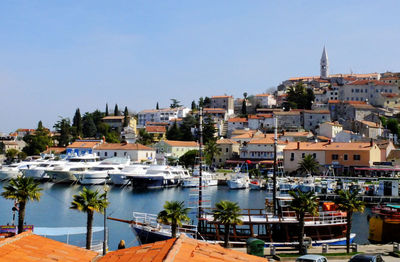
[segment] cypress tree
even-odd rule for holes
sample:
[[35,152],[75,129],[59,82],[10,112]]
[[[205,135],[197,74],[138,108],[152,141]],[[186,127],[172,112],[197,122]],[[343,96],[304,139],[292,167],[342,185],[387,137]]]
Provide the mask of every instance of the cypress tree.
[[80,136],[82,133],[82,118],[80,112],[80,110],[81,109],[77,108],[73,119],[73,124],[71,125],[75,128],[76,132],[76,136]]
[[123,126],[126,127],[128,126],[128,121],[129,113],[127,108],[125,105],[124,114],[124,121]]
[[159,103],[157,102],[156,106],[156,110],[159,110]]
[[106,102],[105,116],[109,116],[108,102],[107,104]]
[[120,114],[118,107],[118,106],[116,103],[114,110],[114,116],[119,116]]

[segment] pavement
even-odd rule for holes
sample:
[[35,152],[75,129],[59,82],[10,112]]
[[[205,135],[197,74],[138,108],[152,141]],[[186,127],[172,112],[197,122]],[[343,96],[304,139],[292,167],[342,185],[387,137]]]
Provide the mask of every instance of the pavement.
[[[393,245],[389,244],[383,245],[374,245],[368,244],[370,245],[358,245],[358,252],[364,253],[381,254],[385,262],[400,262],[400,258],[393,257],[388,254],[393,251]],[[322,254],[322,249],[321,245],[316,247],[308,248],[308,254]],[[328,249],[328,253],[345,253],[347,248],[343,247],[332,249],[334,248]],[[328,262],[338,262],[349,261],[349,258],[344,259],[334,258],[327,257]],[[270,255],[270,248],[265,248],[264,253],[270,261],[278,261],[273,259]],[[277,254],[282,253],[296,253],[296,251],[290,250],[285,251],[283,250],[277,250],[276,252]],[[234,248],[234,249],[245,253],[247,248]],[[289,259],[287,258],[283,261],[295,261],[295,259]]]

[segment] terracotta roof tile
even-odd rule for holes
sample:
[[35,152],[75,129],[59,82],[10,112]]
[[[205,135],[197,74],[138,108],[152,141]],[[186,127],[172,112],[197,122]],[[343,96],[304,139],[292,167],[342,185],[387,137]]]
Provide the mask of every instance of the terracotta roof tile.
[[124,118],[124,116],[108,116],[101,118],[104,120],[112,120],[116,119],[119,120],[123,120]]
[[374,80],[357,80],[355,81],[354,81],[348,84],[349,85],[366,85],[370,84],[377,85],[392,85],[390,84],[382,81]]
[[229,122],[247,122],[247,119],[245,118],[232,118],[227,121]]
[[149,133],[165,133],[166,131],[166,127],[164,126],[146,126],[146,131]]
[[69,148],[93,148],[97,146],[97,145],[101,143],[100,141],[76,141],[66,147]]
[[330,111],[328,110],[304,110],[304,113],[311,114],[330,114]]
[[210,97],[213,99],[218,98],[234,98],[231,96],[223,95],[225,96],[214,96]]
[[154,150],[154,149],[143,145],[138,143],[133,144],[129,143],[104,143],[95,148],[95,150]]
[[0,242],[0,261],[63,261],[67,262],[78,261],[93,261],[94,258],[97,257],[98,253],[50,239],[36,235],[31,232],[26,232],[6,239]]
[[220,139],[219,141],[218,139],[216,143],[219,144],[237,144],[239,143],[231,139]]
[[308,151],[307,150],[317,151],[334,150],[332,151],[343,150],[352,150],[356,151],[363,150],[369,150],[371,149],[370,142],[358,142],[346,143],[334,142],[330,143],[324,142],[290,142],[285,148],[284,150],[297,150],[298,145],[299,147],[300,145],[300,150]]
[[180,141],[168,140],[164,140],[165,143],[171,146],[182,147],[197,147],[200,145],[195,141]]

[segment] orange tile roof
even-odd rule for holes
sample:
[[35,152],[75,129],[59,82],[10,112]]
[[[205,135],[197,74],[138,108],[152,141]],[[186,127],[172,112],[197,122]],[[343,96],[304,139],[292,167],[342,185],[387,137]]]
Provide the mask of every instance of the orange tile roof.
[[210,98],[232,98],[232,96],[229,96],[226,95],[222,96],[213,96]]
[[166,131],[166,127],[164,126],[146,126],[146,131],[149,133],[165,133]]
[[391,93],[381,93],[381,97],[382,96],[389,98],[392,98],[399,97],[399,94]]
[[342,125],[338,122],[337,121],[333,122],[327,122],[329,121],[325,122],[319,125],[326,124],[333,126],[337,126],[342,127]]
[[309,151],[326,151],[331,150],[335,151],[336,150],[352,150],[356,151],[363,150],[363,151],[371,149],[370,142],[356,142],[348,143],[334,142],[330,143],[324,142],[290,142],[285,148],[284,150],[297,150],[297,147],[300,146],[300,150]]
[[254,96],[258,97],[267,97],[272,95],[270,94],[258,94]]
[[[249,144],[274,144],[274,136],[272,135],[273,136],[268,136],[260,138],[254,138],[250,140]],[[287,142],[280,140],[278,140],[277,143],[280,144],[284,144]]]
[[292,81],[305,80],[313,80],[320,79],[320,77],[318,76],[308,76],[304,77],[292,77],[288,79]]
[[[264,134],[260,133],[258,133],[252,132],[254,133],[247,132],[249,133],[244,133],[239,135],[233,136],[232,139],[241,139],[256,138],[260,138],[264,137]],[[267,134],[267,136],[273,135],[272,136],[274,135],[272,134]]]
[[379,124],[381,123],[376,123],[371,121],[361,120],[359,120],[359,122],[369,127],[374,128],[380,128],[383,127]]
[[24,233],[5,239],[0,242],[0,261],[22,261],[26,262],[31,261],[63,261],[67,262],[86,261],[93,261],[98,255],[98,253],[78,247],[70,245],[50,239],[36,235],[31,232],[24,232]]
[[261,118],[256,115],[248,115],[248,119],[258,119]]
[[219,141],[218,139],[216,143],[219,144],[237,144],[239,143],[231,139],[220,139]]
[[179,238],[153,243],[131,248],[123,249],[111,252],[99,260],[99,262],[145,262],[149,261],[156,262],[190,262],[201,262],[205,261],[210,262],[242,262],[246,261],[263,262],[269,261],[267,259],[250,255],[237,251],[223,248],[221,246],[190,238],[183,234],[181,234]]
[[285,131],[283,135],[282,133],[282,136],[286,136],[299,137],[305,137],[312,136],[312,133],[308,132],[309,131],[299,132],[289,132]]
[[313,114],[330,114],[330,111],[328,110],[304,110],[304,113]]
[[95,148],[95,150],[154,150],[154,149],[143,145],[138,143],[133,144],[131,143],[104,143]]
[[97,146],[97,145],[101,143],[98,141],[76,141],[66,147],[69,148],[93,148]]
[[53,153],[51,152],[58,154],[60,154],[64,152],[65,150],[66,152],[66,147],[51,147],[47,148],[45,151],[41,152],[47,154],[49,153]]
[[227,121],[229,122],[247,122],[247,119],[245,118],[232,118]]
[[381,78],[381,81],[396,80],[400,80],[400,77],[396,77],[392,76],[393,77],[389,77]]
[[273,118],[273,114],[257,114],[258,117],[269,118]]
[[338,104],[339,102],[339,100],[330,100],[329,99],[328,104]]
[[291,110],[293,111],[288,111],[274,112],[274,114],[279,116],[282,115],[280,116],[287,115],[300,115],[300,111],[295,111]]
[[195,141],[180,141],[168,140],[164,140],[165,143],[171,146],[180,147],[197,147],[200,145]]
[[366,85],[370,84],[377,85],[392,85],[390,84],[382,81],[374,80],[357,80],[355,81],[347,84],[350,85]]
[[119,120],[123,120],[124,118],[124,116],[108,116],[101,118],[104,120],[112,120],[116,119]]

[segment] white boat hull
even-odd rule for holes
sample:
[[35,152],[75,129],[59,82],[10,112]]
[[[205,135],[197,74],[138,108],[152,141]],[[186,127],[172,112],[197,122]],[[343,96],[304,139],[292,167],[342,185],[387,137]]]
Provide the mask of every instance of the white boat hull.
[[247,189],[249,187],[249,183],[239,180],[228,180],[227,183],[229,188],[232,189]]
[[16,178],[21,175],[22,175],[22,172],[18,170],[0,170],[0,181],[5,180],[9,180],[15,178]]
[[45,180],[50,178],[47,174],[44,169],[25,169],[27,170],[23,170],[23,175],[26,177],[30,177],[34,179],[35,180]]
[[110,174],[110,179],[112,184],[117,185],[123,186],[124,185],[129,185],[131,182],[128,176],[121,174]]
[[106,174],[102,173],[98,174],[85,173],[81,174],[77,174],[77,177],[80,184],[85,185],[95,185],[104,184],[108,182],[109,181],[109,177],[107,173]]
[[76,173],[77,172],[69,171],[53,171],[55,170],[47,172],[52,182],[57,183],[73,183],[78,181],[75,175]]

